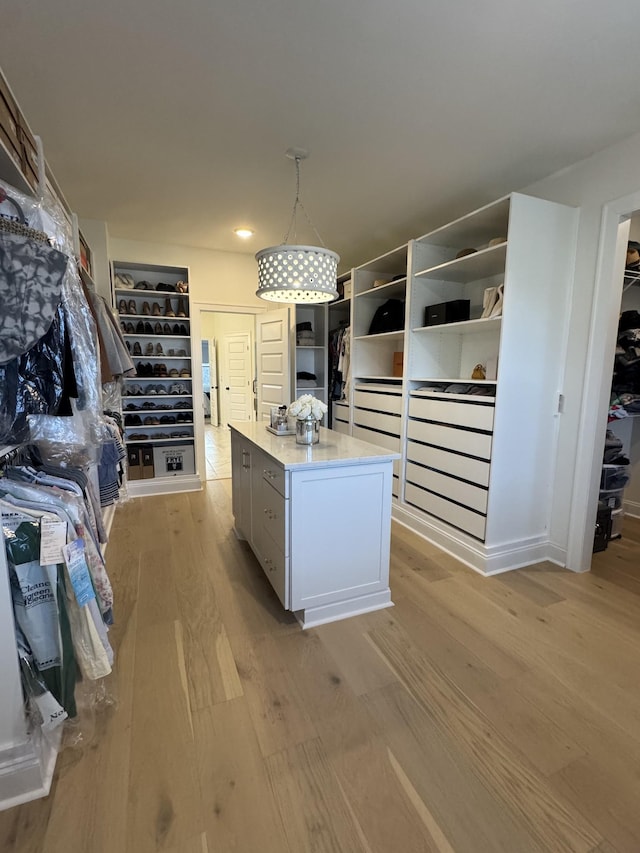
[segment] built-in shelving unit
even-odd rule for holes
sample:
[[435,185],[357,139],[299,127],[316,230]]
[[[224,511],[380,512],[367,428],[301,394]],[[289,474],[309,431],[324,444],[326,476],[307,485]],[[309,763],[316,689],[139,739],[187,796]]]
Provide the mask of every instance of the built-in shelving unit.
[[[125,378],[122,400],[126,442],[129,462],[129,493],[134,496],[199,489],[201,485],[196,473],[190,306],[188,287],[188,272],[186,268],[113,261],[113,298],[123,335],[136,369],[136,375]],[[122,281],[132,282],[134,287],[122,287]],[[179,284],[187,288],[186,293],[176,290]]]

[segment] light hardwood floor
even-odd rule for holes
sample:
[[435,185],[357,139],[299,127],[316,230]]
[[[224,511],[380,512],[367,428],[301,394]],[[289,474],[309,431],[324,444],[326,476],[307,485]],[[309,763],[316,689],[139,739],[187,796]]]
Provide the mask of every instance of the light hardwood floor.
[[[211,481],[202,493],[137,499],[117,512],[107,558],[118,601],[112,640],[117,651],[116,708],[98,715],[92,740],[61,755],[51,796],[0,814],[0,851],[26,853],[326,853],[519,853],[579,851],[634,853],[640,852],[640,521],[628,521],[623,539],[595,558],[593,572],[577,576],[547,564],[490,579],[482,578],[401,527],[393,529],[391,585],[395,607],[303,632],[280,606],[246,544],[236,541],[232,528],[229,480]],[[331,559],[330,512],[327,516],[327,560]]]

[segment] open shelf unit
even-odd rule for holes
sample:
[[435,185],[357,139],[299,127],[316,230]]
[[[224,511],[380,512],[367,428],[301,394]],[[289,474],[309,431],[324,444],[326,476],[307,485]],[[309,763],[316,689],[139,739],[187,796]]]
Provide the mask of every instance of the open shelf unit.
[[[189,293],[170,289],[182,283],[188,288],[188,268],[113,261],[113,304],[136,370],[135,376],[125,378],[122,405],[129,465],[129,490],[132,496],[199,489],[201,485],[196,471],[192,362],[191,317]],[[135,283],[134,287],[122,287],[122,277],[128,277]]]

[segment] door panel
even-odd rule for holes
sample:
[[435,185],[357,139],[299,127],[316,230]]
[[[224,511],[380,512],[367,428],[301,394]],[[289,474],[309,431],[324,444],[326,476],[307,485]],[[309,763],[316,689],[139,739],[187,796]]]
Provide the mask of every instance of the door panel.
[[290,389],[289,354],[290,341],[289,307],[266,312],[265,314],[256,316],[257,370],[257,420],[269,420],[271,407],[291,402]]
[[253,416],[252,401],[251,350],[251,338],[248,332],[224,335],[224,344],[226,371],[226,382],[224,387],[225,411],[226,420],[233,421],[251,421]]

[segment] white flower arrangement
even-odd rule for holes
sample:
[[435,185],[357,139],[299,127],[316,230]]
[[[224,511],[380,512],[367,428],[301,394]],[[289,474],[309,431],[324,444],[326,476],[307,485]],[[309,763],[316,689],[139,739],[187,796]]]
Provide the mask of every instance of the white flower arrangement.
[[300,396],[300,397],[288,406],[287,414],[300,420],[303,420],[312,415],[320,422],[327,411],[327,405],[312,395],[306,394]]

